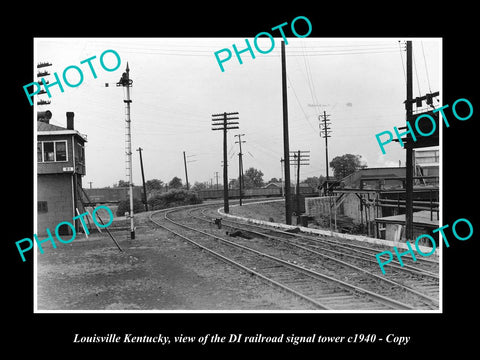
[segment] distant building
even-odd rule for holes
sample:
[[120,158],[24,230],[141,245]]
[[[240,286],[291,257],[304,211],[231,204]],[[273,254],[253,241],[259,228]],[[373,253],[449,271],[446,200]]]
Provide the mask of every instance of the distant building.
[[[380,236],[389,240],[402,239],[401,218],[405,219],[406,195],[405,185],[406,177],[406,167],[388,167],[384,168],[369,168],[361,169],[336,182],[327,196],[305,199],[306,215],[310,216],[323,223],[326,216],[333,227],[342,232],[358,231],[371,236]],[[422,222],[425,210],[429,216],[427,227],[438,226],[439,191],[438,150],[415,151],[417,156],[413,194],[413,211],[422,211]],[[425,223],[418,221],[417,228],[425,230]]]
[[[378,218],[375,219],[376,229],[375,237],[382,239],[391,240],[395,242],[406,242],[405,233],[405,214],[391,216]],[[434,215],[433,219],[431,212],[423,210],[418,212],[413,212],[413,239],[416,239],[419,235],[428,234],[434,238],[438,247],[438,233],[433,233],[433,230],[437,229],[439,225],[438,219]],[[431,243],[427,240],[421,239],[419,243],[421,245],[431,246]]]
[[262,188],[271,189],[282,189],[283,187],[283,183],[281,182],[271,182],[267,184]]
[[[84,189],[86,196],[82,197],[86,204],[90,200],[89,206],[96,206],[96,204],[117,204],[122,201],[129,200],[129,187],[109,187],[107,188],[100,188]],[[140,200],[143,198],[143,188],[140,186],[133,186],[133,198]]]
[[417,176],[423,176],[426,178],[421,180],[426,184],[438,184],[438,179],[439,171],[439,165],[440,161],[439,156],[439,151],[438,147],[415,149],[414,154],[416,169]]
[[[303,194],[311,194],[315,192],[315,188],[314,190],[309,184],[305,183],[300,183],[300,193]],[[281,182],[271,182],[262,187],[265,189],[283,189],[285,185]],[[296,192],[296,184],[291,183],[291,192],[294,193]]]
[[[85,145],[87,138],[74,129],[74,112],[66,112],[67,127],[65,128],[56,125],[50,124],[50,117],[38,117],[37,126],[37,234],[46,234],[46,228],[50,229],[53,236],[57,224],[64,221],[73,223],[72,218],[77,216],[76,209],[82,211],[81,200],[82,176],[86,174],[85,155]],[[59,229],[59,234],[71,234],[72,230],[69,226],[64,224]],[[78,219],[75,225],[77,231],[81,225]]]

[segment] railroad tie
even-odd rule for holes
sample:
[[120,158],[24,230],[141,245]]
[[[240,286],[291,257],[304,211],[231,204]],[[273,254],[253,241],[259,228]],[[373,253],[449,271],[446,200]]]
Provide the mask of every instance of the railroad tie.
[[226,232],[227,235],[233,237],[241,237],[247,239],[252,239],[252,237],[244,232],[243,232],[239,230],[236,230],[232,232]]

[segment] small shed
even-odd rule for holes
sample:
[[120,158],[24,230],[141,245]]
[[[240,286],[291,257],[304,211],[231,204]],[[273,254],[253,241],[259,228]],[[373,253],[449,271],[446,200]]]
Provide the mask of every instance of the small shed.
[[[395,242],[406,242],[405,233],[405,214],[401,214],[399,215],[389,216],[385,217],[375,218],[376,237],[382,239],[391,240]],[[433,233],[431,232],[439,227],[438,213],[434,213],[433,217],[430,211],[413,212],[413,241],[419,236],[424,234],[428,234],[434,238],[438,247],[438,233]],[[420,240],[419,245],[431,246],[430,241],[426,238]]]

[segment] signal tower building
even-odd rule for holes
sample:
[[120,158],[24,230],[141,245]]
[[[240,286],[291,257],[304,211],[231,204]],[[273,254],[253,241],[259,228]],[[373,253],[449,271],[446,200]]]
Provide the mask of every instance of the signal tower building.
[[[37,230],[36,234],[47,234],[46,229],[50,229],[53,237],[56,226],[64,221],[74,224],[76,232],[80,230],[82,225],[79,219],[72,221],[77,214],[77,209],[81,214],[83,209],[81,199],[82,177],[86,174],[85,153],[85,145],[87,137],[74,129],[74,112],[66,112],[66,127],[49,124],[53,114],[49,111],[37,112]],[[72,229],[65,224],[59,228],[59,235],[72,234]]]

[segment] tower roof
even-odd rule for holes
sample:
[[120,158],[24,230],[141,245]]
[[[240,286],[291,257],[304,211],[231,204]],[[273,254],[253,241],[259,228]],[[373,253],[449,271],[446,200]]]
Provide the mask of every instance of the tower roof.
[[37,131],[62,131],[67,130],[66,128],[48,123],[41,121],[37,121]]
[[83,134],[82,134],[76,130],[68,129],[63,127],[40,121],[37,121],[37,135],[76,135],[83,139],[85,141],[87,141],[87,136]]

